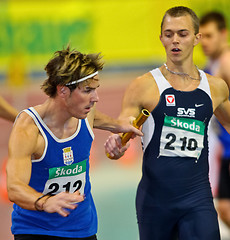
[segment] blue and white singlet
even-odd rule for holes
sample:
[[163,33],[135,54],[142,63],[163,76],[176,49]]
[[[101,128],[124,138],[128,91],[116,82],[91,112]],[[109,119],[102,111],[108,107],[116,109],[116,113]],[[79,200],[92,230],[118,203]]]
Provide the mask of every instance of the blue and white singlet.
[[23,111],[25,112],[32,117],[45,141],[45,149],[41,158],[32,160],[32,170],[29,185],[38,192],[54,194],[67,191],[72,193],[78,190],[85,195],[85,200],[79,204],[77,208],[71,211],[68,217],[63,217],[56,213],[51,213],[28,210],[22,208],[15,204],[12,216],[12,234],[33,234],[57,236],[61,237],[78,238],[88,237],[97,233],[97,216],[95,206],[91,194],[91,187],[89,179],[89,158],[91,146],[94,136],[87,119],[79,120],[78,126],[76,132],[71,136],[65,139],[58,139],[50,130],[33,107]]

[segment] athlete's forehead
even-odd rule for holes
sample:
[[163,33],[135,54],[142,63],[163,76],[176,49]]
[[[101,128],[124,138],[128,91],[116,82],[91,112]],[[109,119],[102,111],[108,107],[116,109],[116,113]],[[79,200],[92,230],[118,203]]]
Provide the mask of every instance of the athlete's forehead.
[[81,82],[83,83],[79,83],[79,86],[81,86],[85,88],[95,89],[99,87],[100,85],[100,81],[98,75],[94,76],[93,78],[87,79],[88,80]]
[[166,31],[178,32],[179,31],[191,31],[195,32],[195,31],[192,19],[190,15],[185,15],[177,17],[172,17],[174,16],[167,15],[164,20],[162,27],[162,33]]

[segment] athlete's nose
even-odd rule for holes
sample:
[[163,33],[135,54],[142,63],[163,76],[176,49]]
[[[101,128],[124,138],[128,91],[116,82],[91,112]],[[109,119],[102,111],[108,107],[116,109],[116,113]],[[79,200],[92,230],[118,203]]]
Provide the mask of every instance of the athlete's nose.
[[96,88],[94,92],[93,90],[92,98],[90,99],[94,102],[98,102],[99,100],[99,98]]
[[178,43],[179,41],[179,36],[175,33],[173,36],[173,43]]

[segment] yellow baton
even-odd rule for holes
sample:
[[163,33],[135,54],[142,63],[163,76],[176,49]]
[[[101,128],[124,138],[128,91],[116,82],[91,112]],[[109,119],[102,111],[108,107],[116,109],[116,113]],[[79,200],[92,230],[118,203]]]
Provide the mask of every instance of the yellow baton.
[[[135,128],[139,128],[146,120],[150,115],[150,112],[146,109],[142,109],[141,113],[138,115],[136,119],[134,119],[133,123],[132,123]],[[129,141],[133,133],[134,132],[129,132],[127,133],[123,133],[121,137],[121,142],[123,147],[128,141]],[[113,157],[111,157],[109,153],[106,153],[107,157],[111,159],[113,159]]]

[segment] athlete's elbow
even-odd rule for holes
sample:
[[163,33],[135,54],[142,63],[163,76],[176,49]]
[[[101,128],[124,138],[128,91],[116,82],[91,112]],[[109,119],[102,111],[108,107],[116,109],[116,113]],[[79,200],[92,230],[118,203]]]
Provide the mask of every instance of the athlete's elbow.
[[16,190],[15,187],[14,187],[11,185],[7,184],[7,188],[8,198],[10,201],[15,203],[17,198],[15,192],[16,194]]

